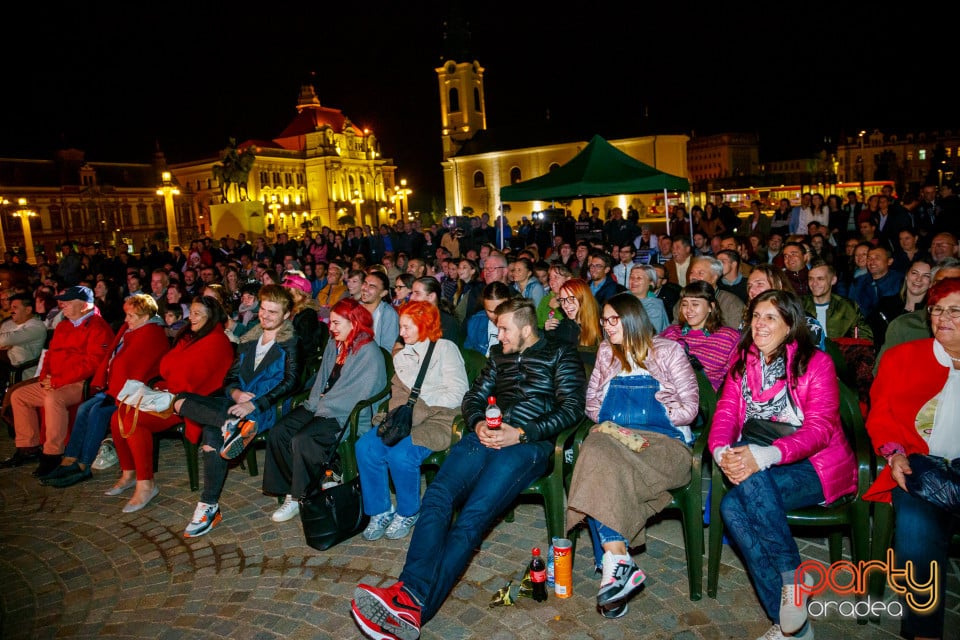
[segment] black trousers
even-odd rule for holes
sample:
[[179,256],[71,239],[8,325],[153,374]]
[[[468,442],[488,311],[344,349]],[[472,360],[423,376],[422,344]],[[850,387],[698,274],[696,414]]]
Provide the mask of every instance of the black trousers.
[[335,449],[341,427],[336,419],[316,416],[301,405],[283,417],[269,430],[264,469],[263,492],[273,495],[290,495],[298,499],[308,486],[324,472],[325,466]]
[[[232,400],[221,396],[210,397],[189,393],[177,395],[184,400],[180,410],[180,415],[199,423],[203,428],[200,453],[203,460],[203,478],[200,501],[210,504],[218,503],[228,471],[229,461],[222,458],[218,452],[224,443],[222,429],[224,422],[230,417],[226,411],[234,404]],[[205,444],[212,447],[213,451],[206,451],[201,447]]]

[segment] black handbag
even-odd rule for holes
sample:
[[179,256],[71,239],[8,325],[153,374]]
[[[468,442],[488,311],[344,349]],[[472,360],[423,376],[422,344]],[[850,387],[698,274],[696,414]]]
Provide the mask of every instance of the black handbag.
[[918,454],[910,454],[908,458],[912,474],[905,474],[905,484],[909,493],[934,505],[955,516],[960,515],[960,459],[952,461],[938,456]]
[[798,427],[790,424],[766,419],[750,418],[744,424],[740,439],[745,442],[752,444],[763,446],[770,446],[777,439],[791,435],[797,431]]
[[364,513],[360,480],[358,475],[352,481],[334,486],[327,489],[322,489],[319,481],[311,484],[300,498],[300,516],[307,545],[320,551],[324,551],[364,530],[370,518]]
[[436,342],[431,341],[427,352],[408,400],[405,404],[397,407],[389,411],[377,429],[377,434],[386,446],[393,446],[409,435],[412,428],[412,422],[413,408],[416,403]]
[[324,551],[364,530],[370,517],[364,513],[359,475],[347,482],[324,489],[321,485],[325,478],[325,471],[332,466],[339,444],[350,424],[346,421],[330,444],[330,455],[326,456],[329,461],[307,487],[299,499],[301,523],[307,545],[317,550]]

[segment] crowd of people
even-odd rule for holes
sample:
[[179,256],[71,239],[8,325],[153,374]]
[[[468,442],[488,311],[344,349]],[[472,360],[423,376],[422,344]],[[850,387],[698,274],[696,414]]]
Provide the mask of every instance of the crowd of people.
[[[706,448],[731,485],[719,509],[772,625],[762,639],[814,637],[804,606],[793,601],[800,558],[784,515],[791,509],[845,499],[856,491],[854,456],[840,424],[835,346],[845,340],[867,350],[880,367],[865,409],[874,448],[888,463],[870,499],[892,501],[899,529],[919,540],[897,540],[897,560],[943,558],[957,518],[910,495],[905,482],[916,456],[955,458],[960,390],[960,260],[956,233],[960,213],[950,199],[924,189],[921,200],[905,204],[887,190],[865,202],[811,193],[767,216],[757,202],[745,218],[721,203],[670,211],[670,234],[655,235],[636,210],[566,216],[549,233],[525,220],[514,228],[480,215],[463,227],[418,224],[306,232],[302,238],[200,240],[168,252],[152,246],[138,256],[64,244],[57,260],[0,265],[10,282],[0,293],[0,368],[17,447],[3,468],[35,463],[42,484],[63,489],[92,478],[105,447],[114,449],[120,470],[107,495],[134,490],[123,512],[142,510],[161,492],[154,478],[154,434],[184,422],[185,437],[199,446],[204,469],[201,498],[183,533],[187,538],[208,534],[224,517],[219,501],[230,463],[261,433],[267,441],[263,493],[281,499],[270,517],[279,524],[298,516],[300,495],[330,466],[353,405],[391,384],[390,409],[406,403],[423,369],[410,435],[390,447],[377,436],[373,411],[361,416],[356,452],[369,524],[365,539],[411,537],[404,567],[393,586],[358,585],[350,607],[357,622],[370,637],[413,639],[442,605],[489,526],[547,467],[556,435],[586,419],[595,425],[584,441],[571,479],[567,526],[588,525],[600,578],[597,607],[605,617],[621,617],[646,578],[630,551],[643,543],[646,521],[670,503],[670,490],[688,484],[699,397],[696,377],[701,371],[720,398]],[[933,615],[904,618],[905,636],[942,637],[943,605]],[[902,403],[894,401],[896,378],[922,359],[925,385]],[[430,453],[448,449],[446,460],[421,498],[420,464]],[[306,394],[304,403],[277,419],[274,405],[297,390]],[[476,379],[468,380],[464,360],[470,349],[488,362]],[[503,412],[500,428],[489,428],[483,413],[492,395]],[[459,414],[467,429],[453,446],[451,424]],[[925,529],[901,521],[902,512],[929,524]],[[307,362],[319,362],[315,376],[303,376]]]

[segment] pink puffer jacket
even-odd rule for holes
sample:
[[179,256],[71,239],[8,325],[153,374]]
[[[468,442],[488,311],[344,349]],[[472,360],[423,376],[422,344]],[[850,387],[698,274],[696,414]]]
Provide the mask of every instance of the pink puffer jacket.
[[[803,376],[795,380],[791,375],[791,364],[796,351],[796,345],[787,345],[787,384],[792,399],[803,414],[803,426],[792,435],[776,440],[774,444],[782,454],[781,464],[788,464],[809,458],[820,479],[825,499],[828,504],[857,489],[857,468],[854,454],[842,428],[839,415],[839,389],[833,361],[826,353],[817,350],[813,355]],[[708,447],[712,454],[718,448],[738,442],[745,419],[745,403],[741,391],[741,377],[731,371],[723,386],[708,440]],[[748,355],[747,368],[759,372],[760,364],[756,350]]]

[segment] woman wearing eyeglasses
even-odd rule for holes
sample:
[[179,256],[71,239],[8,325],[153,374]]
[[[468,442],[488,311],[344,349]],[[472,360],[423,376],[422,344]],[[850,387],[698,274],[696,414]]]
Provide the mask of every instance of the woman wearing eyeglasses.
[[577,347],[583,361],[593,367],[597,348],[602,338],[599,308],[589,286],[584,280],[574,278],[568,280],[560,287],[557,299],[563,312],[563,317],[556,317],[546,320],[544,326],[544,334],[547,339]]
[[603,306],[602,319],[607,339],[601,343],[586,393],[585,415],[598,424],[584,440],[571,481],[566,526],[568,530],[586,517],[591,533],[596,565],[603,570],[597,601],[603,616],[614,619],[627,613],[627,600],[646,578],[627,550],[645,543],[645,522],[671,503],[669,490],[684,485],[690,481],[692,433],[688,425],[697,417],[699,397],[696,376],[680,344],[656,336],[640,301],[629,292],[612,296]]
[[864,496],[867,500],[892,502],[895,516],[894,555],[898,568],[911,560],[916,584],[929,584],[931,563],[935,561],[938,581],[936,605],[931,611],[921,615],[904,603],[901,636],[919,638],[944,638],[945,584],[951,538],[957,527],[958,504],[937,504],[924,498],[920,481],[932,466],[952,473],[950,478],[943,478],[942,493],[957,495],[960,490],[957,478],[960,473],[960,278],[945,278],[930,288],[927,298],[933,338],[910,341],[889,349],[881,358],[878,373],[871,388],[871,408],[866,425],[875,450],[888,461],[877,480]]

